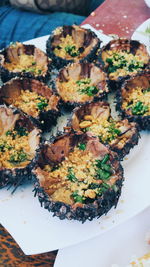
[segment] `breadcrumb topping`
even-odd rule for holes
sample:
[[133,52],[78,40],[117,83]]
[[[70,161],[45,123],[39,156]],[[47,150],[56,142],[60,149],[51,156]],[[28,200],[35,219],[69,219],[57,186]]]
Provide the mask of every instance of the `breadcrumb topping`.
[[131,89],[127,91],[124,94],[123,99],[122,108],[128,110],[134,115],[141,115],[145,116],[150,115],[150,88],[146,88],[140,87],[136,86],[138,87],[129,88]]
[[111,165],[108,154],[101,159],[94,158],[92,153],[86,150],[86,144],[79,144],[79,146],[75,147],[74,151],[69,153],[68,157],[57,166],[54,167],[47,164],[42,171],[45,178],[41,183],[45,190],[49,195],[53,201],[60,201],[69,204],[73,204],[77,202],[82,204],[90,199],[94,201],[97,196],[100,196],[110,188],[112,187],[118,178],[115,173]]
[[49,109],[49,105],[48,100],[44,97],[40,95],[39,95],[35,92],[27,90],[21,90],[21,94],[16,98],[14,99],[12,104],[16,107],[20,108],[22,110],[26,113],[31,116],[36,117],[38,116],[41,110],[45,110],[45,111]]

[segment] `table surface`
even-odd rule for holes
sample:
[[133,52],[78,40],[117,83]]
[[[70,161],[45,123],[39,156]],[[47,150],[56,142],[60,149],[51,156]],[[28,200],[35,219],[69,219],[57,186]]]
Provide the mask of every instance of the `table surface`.
[[[102,30],[106,34],[115,34],[121,37],[126,37],[130,38],[137,27],[143,22],[150,17],[150,10],[145,4],[144,0],[105,0],[105,2],[93,12],[90,15],[82,24],[90,24],[98,30]],[[54,263],[57,253],[57,251],[42,254],[31,256],[26,256],[6,230],[0,224],[0,266],[19,266],[23,267],[36,266],[44,266],[53,267]]]

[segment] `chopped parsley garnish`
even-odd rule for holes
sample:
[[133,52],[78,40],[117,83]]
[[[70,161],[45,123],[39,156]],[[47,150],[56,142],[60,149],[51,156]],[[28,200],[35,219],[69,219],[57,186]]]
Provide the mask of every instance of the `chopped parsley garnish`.
[[83,203],[84,203],[85,197],[78,194],[78,190],[77,190],[73,192],[71,196],[72,196],[75,202],[76,204],[76,202]]
[[140,101],[138,101],[133,107],[132,105],[131,111],[132,109],[132,114],[135,115],[144,115],[149,109],[147,105],[145,105]]
[[84,151],[86,148],[86,144],[81,143],[78,145],[79,149]]
[[78,91],[79,91],[80,94],[87,94],[88,96],[92,96],[96,94],[97,94],[98,90],[96,86],[88,85],[91,83],[91,79],[89,78],[85,78],[87,79],[84,79],[76,81],[76,83],[79,87]]
[[27,132],[26,128],[18,126],[18,127],[15,128],[14,131],[12,131],[8,130],[5,134],[6,136],[10,136],[9,135],[13,137],[14,140],[16,136],[19,135],[20,137],[24,136],[28,136],[28,132]]
[[5,150],[5,143],[1,143],[0,146],[0,152],[4,152]]
[[99,135],[99,137],[100,141],[109,142],[110,142],[116,138],[121,134],[121,129],[120,131],[117,127],[116,129],[116,126],[114,122],[111,122],[107,129],[106,135],[105,139],[103,135]]
[[114,123],[110,124],[110,125],[108,129],[108,132],[112,135],[108,138],[109,140],[107,141],[111,141],[115,139],[121,132],[118,128],[115,128],[115,124]]
[[106,192],[110,187],[108,184],[104,183],[102,183],[98,189],[97,191],[97,195],[99,195],[99,196]]
[[17,164],[28,160],[28,156],[23,150],[19,150],[21,151],[16,152],[10,156],[9,162],[11,162],[13,164]]
[[81,89],[79,89],[80,93],[83,94],[87,94],[88,96],[92,96],[98,93],[98,90],[96,86],[88,86],[88,87]]
[[97,189],[95,190],[97,195],[99,196],[103,194],[105,192],[110,188],[110,184],[109,186],[108,184],[103,182],[102,184],[94,183],[89,184],[88,188],[91,189]]
[[90,185],[89,183],[88,189],[95,189],[100,187],[100,184],[96,183],[91,183]]
[[76,81],[76,84],[80,86],[84,84],[90,84],[91,83],[91,79],[89,78],[85,78],[87,79],[83,79]]
[[68,180],[72,181],[70,182],[74,182],[78,181],[78,180],[75,175],[73,171],[73,169],[74,168],[70,167],[68,169],[68,175],[67,176]]
[[117,71],[119,69],[124,69],[130,72],[134,72],[132,71],[136,70],[140,69],[144,67],[144,63],[142,62],[140,62],[135,59],[127,60],[124,55],[118,54],[119,53],[114,53],[111,57],[107,58],[106,61],[109,64],[108,69],[108,73],[112,73]]
[[38,109],[41,111],[46,107],[48,106],[47,100],[45,99],[40,99],[40,102],[36,104]]
[[143,90],[143,94],[147,94],[145,93],[150,92],[150,88],[146,88],[148,89]]
[[28,136],[28,132],[27,132],[26,128],[22,127],[18,127],[14,129],[16,130],[18,135],[21,136]]
[[38,74],[41,74],[42,72],[42,70],[40,68],[38,71]]
[[112,173],[112,169],[110,164],[107,163],[107,162],[109,159],[109,154],[106,154],[102,160],[96,160],[96,165],[95,163],[96,169],[96,179],[104,180],[108,180],[110,177]]
[[13,132],[9,130],[4,134],[7,136],[14,134],[13,133]]
[[67,45],[65,48],[66,53],[70,55],[71,57],[75,57],[79,56],[80,52],[76,47],[75,45]]
[[58,165],[54,165],[56,166],[53,166],[51,170],[52,172],[60,168],[60,166]]
[[91,128],[89,127],[87,127],[83,129],[85,133],[86,132],[87,132],[91,130]]

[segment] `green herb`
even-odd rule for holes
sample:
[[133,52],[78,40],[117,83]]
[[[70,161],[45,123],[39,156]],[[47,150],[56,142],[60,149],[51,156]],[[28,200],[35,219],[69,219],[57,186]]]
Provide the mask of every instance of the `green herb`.
[[137,60],[131,60],[131,61],[128,65],[128,70],[131,72],[140,68],[143,68],[144,67],[144,63],[136,61]]
[[75,202],[84,203],[85,197],[78,194],[78,190],[77,190],[73,192],[71,196],[72,196]]
[[96,169],[96,179],[106,180],[110,178],[112,171],[111,165],[106,162],[109,160],[109,154],[106,154],[102,160],[96,160],[96,165],[95,163]]
[[73,171],[73,169],[74,168],[70,167],[68,169],[68,175],[67,176],[68,180],[72,181],[70,182],[74,182],[78,181],[78,180],[75,175]]
[[71,47],[71,45],[67,45],[65,48],[66,54],[67,52],[70,56],[75,57],[79,55],[80,53],[78,49],[77,50],[76,46],[72,45]]
[[83,129],[85,133],[86,132],[91,130],[91,128],[89,127],[87,127]]
[[18,127],[15,128],[14,131],[12,131],[8,130],[5,134],[6,136],[10,136],[9,135],[13,137],[14,139],[16,136],[17,135],[21,136],[19,137],[23,136],[27,136],[28,134],[27,130],[23,127],[18,126]]
[[149,110],[148,106],[143,104],[141,101],[139,101],[133,106],[132,107],[132,114],[135,115],[143,115]]
[[1,143],[0,146],[0,152],[4,152],[5,150],[5,143]]
[[35,60],[33,63],[32,61],[32,65],[36,65],[36,64]]
[[88,189],[95,189],[100,187],[100,184],[96,183],[91,183],[90,185],[89,183]]
[[40,68],[38,71],[38,74],[41,74],[42,72],[42,70]]
[[104,164],[108,162],[106,161],[108,161],[110,157],[109,154],[106,154],[102,160],[101,163]]
[[80,143],[78,146],[79,149],[84,151],[86,148],[86,144]]
[[27,154],[22,150],[18,151],[20,152],[16,152],[10,156],[9,162],[11,162],[13,164],[17,164],[25,161],[28,160]]
[[100,188],[98,188],[97,193],[99,195],[101,195],[105,193],[110,187],[108,184],[104,183],[103,182],[100,186]]
[[37,107],[40,111],[44,109],[44,108],[48,106],[47,100],[45,99],[40,99],[40,101],[41,102],[37,103]]
[[21,136],[19,137],[24,136],[28,136],[28,132],[27,132],[26,128],[18,126],[15,130],[17,131],[17,135]]
[[34,73],[35,72],[35,68],[28,68],[24,70],[26,71]]
[[89,78],[85,78],[87,79],[83,79],[76,81],[76,84],[80,86],[86,84],[90,84],[91,83],[91,79]]
[[110,178],[111,174],[110,172],[105,171],[101,169],[97,169],[96,178],[97,179],[104,180],[108,180]]
[[115,52],[112,56],[112,57],[106,59],[106,63],[107,62],[109,66],[108,67],[108,73],[112,73],[117,71],[119,69],[123,69],[123,68],[130,72],[134,71],[135,70],[140,69],[144,67],[144,63],[142,62],[140,62],[135,59],[131,59],[131,61],[126,60],[124,56],[116,53]]
[[13,132],[9,130],[5,133],[6,136],[13,135]]
[[54,166],[53,166],[51,170],[52,172],[58,169],[59,169],[60,166],[58,165]]
[[92,96],[98,93],[98,90],[96,86],[88,86],[88,87],[81,89],[79,89],[79,92],[82,94],[87,94],[88,96]]
[[143,90],[143,94],[147,94],[145,93],[150,92],[150,88],[146,88],[148,89]]

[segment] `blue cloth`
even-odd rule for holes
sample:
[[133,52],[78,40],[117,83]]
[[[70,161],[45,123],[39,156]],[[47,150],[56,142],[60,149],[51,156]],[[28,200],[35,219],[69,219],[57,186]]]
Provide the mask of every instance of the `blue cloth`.
[[50,34],[56,27],[64,25],[80,24],[85,18],[84,16],[76,15],[68,13],[60,12],[56,12],[48,14],[41,14],[30,12],[25,11],[14,8],[8,5],[9,6],[4,6],[0,7],[0,31],[1,35],[0,40],[0,49],[1,49],[9,45],[10,42],[19,41],[21,42],[24,41],[38,37]]

